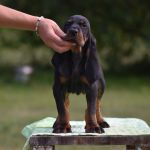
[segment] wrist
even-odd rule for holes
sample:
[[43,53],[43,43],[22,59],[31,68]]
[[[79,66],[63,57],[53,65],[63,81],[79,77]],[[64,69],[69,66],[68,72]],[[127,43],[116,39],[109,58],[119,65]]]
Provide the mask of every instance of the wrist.
[[42,16],[40,17],[38,17],[36,22],[35,25],[35,31],[37,35],[38,37],[39,35],[39,27],[42,19],[43,21],[44,17]]
[[35,31],[36,25],[36,23],[39,17],[35,16],[29,16],[26,21],[28,22],[26,22],[27,26],[27,30],[34,31]]

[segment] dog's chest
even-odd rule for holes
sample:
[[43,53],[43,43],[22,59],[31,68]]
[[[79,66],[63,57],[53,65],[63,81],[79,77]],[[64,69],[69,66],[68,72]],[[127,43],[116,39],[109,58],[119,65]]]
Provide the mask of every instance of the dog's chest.
[[72,80],[79,78],[82,73],[83,73],[84,69],[84,63],[83,59],[82,54],[78,53],[69,53],[71,54],[67,55],[68,56],[64,58],[62,62],[59,66],[59,68],[57,68],[61,76],[62,75],[63,75],[67,77],[72,78]]
[[80,94],[81,93],[85,93],[86,85],[81,81],[81,77],[77,78],[74,78],[70,79],[70,81],[66,84],[67,92],[72,93]]
[[85,85],[82,81],[82,78],[84,74],[84,66],[82,62],[82,57],[78,55],[73,55],[71,59],[72,59],[71,64],[70,62],[71,67],[68,68],[70,73],[68,82],[67,87],[67,91],[69,92],[78,94],[86,92],[85,91]]

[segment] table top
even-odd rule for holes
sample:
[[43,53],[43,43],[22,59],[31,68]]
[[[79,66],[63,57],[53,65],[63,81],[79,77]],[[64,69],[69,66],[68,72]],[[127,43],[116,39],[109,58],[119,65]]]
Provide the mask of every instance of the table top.
[[29,143],[29,145],[33,146],[37,146],[42,145],[42,146],[55,145],[125,145],[146,144],[150,144],[150,127],[142,120],[135,118],[105,118],[106,121],[110,124],[110,128],[105,128],[105,133],[101,134],[94,133],[94,134],[90,133],[86,134],[84,129],[85,123],[84,121],[72,121],[70,122],[72,127],[72,133],[62,134],[56,134],[52,133],[52,126],[55,120],[55,118],[48,117],[41,120],[28,125],[23,129],[22,134],[28,139]]
[[34,135],[30,137],[29,144],[32,146],[40,146],[59,145],[138,145],[142,144],[149,145],[150,143],[150,135],[115,135],[97,136],[58,136],[60,135],[56,136],[48,135],[49,136],[39,135]]

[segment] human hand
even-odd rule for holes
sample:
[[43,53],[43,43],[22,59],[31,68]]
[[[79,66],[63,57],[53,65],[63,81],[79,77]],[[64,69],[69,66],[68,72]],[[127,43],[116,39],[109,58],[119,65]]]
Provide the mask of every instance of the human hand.
[[65,36],[65,34],[60,28],[54,21],[49,19],[43,18],[40,22],[39,24],[38,31],[40,37],[47,46],[55,50],[56,52],[61,53],[68,51],[74,44],[63,40],[60,38]]

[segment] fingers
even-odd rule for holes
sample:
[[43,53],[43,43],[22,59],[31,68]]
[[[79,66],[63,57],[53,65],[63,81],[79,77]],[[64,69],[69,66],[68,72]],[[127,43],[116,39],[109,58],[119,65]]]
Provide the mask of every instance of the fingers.
[[47,43],[48,46],[56,51],[56,52],[61,53],[65,52],[71,49],[72,45],[71,46],[69,42],[69,45],[68,42],[65,46],[65,44],[61,45],[59,44],[55,44],[57,43],[53,41],[49,41],[49,44]]
[[47,42],[48,41],[52,41],[50,42],[54,43],[59,46],[64,47],[68,47],[69,48],[73,46],[75,44],[62,40],[63,39],[59,36],[52,30],[53,31],[49,31],[52,33],[47,34],[52,36],[48,36]]
[[48,20],[51,22],[53,30],[54,30],[55,34],[56,34],[60,37],[66,36],[65,35],[65,34],[55,22],[51,20]]
[[49,40],[48,42],[44,41],[47,46],[51,48],[55,51],[59,53],[61,53],[65,52],[69,50],[71,46],[67,46],[61,45],[56,44],[54,41]]
[[56,25],[54,29],[55,33],[59,36],[61,37],[65,36],[65,34],[60,28],[56,23]]
[[[72,48],[70,47],[72,47],[76,44],[62,40],[62,38],[59,38],[61,37],[57,35],[54,31],[53,29],[49,35],[51,34],[51,35],[48,40],[50,44],[50,48],[51,46],[55,51],[60,52],[64,52],[70,49]],[[59,33],[59,34],[63,35],[60,33]]]
[[49,46],[55,50],[55,51],[59,53],[63,53],[69,50],[69,49],[70,48],[66,47],[59,46],[53,43],[54,44],[52,44]]
[[53,30],[51,32],[50,30],[47,34],[47,36],[46,36],[43,38],[42,38],[44,42],[47,46],[51,48],[57,52],[62,53],[67,51],[72,47],[72,43],[67,42],[63,41],[60,37],[55,34]]
[[62,40],[61,36],[62,37],[66,35],[65,34],[54,21],[47,19],[43,19],[40,23],[39,30],[39,34],[41,38],[47,46],[55,50],[56,52],[61,53],[65,52],[71,49],[74,45],[75,44]]

